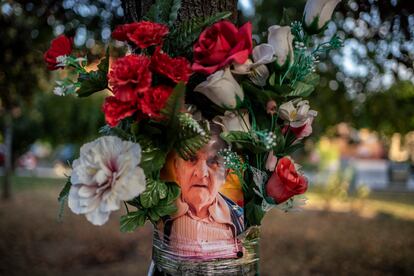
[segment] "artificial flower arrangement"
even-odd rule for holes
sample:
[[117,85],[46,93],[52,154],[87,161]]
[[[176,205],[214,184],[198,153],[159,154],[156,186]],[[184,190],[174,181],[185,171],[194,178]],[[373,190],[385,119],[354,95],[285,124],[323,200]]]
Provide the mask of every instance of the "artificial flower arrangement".
[[[155,227],[166,217],[172,217],[178,211],[177,201],[185,190],[169,170],[172,154],[184,161],[197,165],[203,157],[197,153],[210,144],[215,134],[212,130],[220,126],[219,137],[227,145],[218,151],[219,160],[208,161],[205,171],[195,169],[195,174],[208,173],[223,165],[228,173],[225,179],[231,179],[242,191],[241,196],[229,196],[242,209],[242,232],[259,225],[266,212],[274,207],[287,211],[303,203],[302,195],[307,189],[308,181],[290,155],[302,147],[302,139],[312,134],[312,123],[318,112],[310,109],[309,102],[303,99],[312,93],[319,80],[315,68],[320,54],[341,46],[341,41],[336,35],[322,43],[314,44],[311,38],[324,30],[339,0],[308,0],[302,22],[295,21],[289,26],[270,26],[262,44],[252,40],[252,27],[250,21],[239,27],[225,19],[232,14],[225,11],[208,18],[197,18],[177,24],[176,19],[182,1],[170,1],[171,5],[162,5],[158,0],[142,21],[116,26],[111,37],[128,45],[130,52],[109,64],[109,50],[95,71],[86,71],[87,59],[73,55],[72,39],[62,35],[53,40],[44,57],[49,70],[69,69],[69,77],[58,81],[54,93],[58,95],[74,95],[85,97],[103,90],[109,90],[111,95],[106,97],[102,108],[107,125],[101,128],[102,137],[81,147],[79,158],[72,163],[73,170],[58,199],[63,203],[67,198],[69,207],[75,214],[84,214],[92,224],[101,225],[108,221],[110,213],[125,205],[127,212],[120,220],[121,231],[130,232],[150,221]],[[208,186],[198,183],[200,191]]]

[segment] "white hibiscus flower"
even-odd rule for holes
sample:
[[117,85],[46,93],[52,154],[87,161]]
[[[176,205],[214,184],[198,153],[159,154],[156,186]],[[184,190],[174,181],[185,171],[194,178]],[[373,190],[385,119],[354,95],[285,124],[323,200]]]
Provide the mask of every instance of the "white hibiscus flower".
[[121,140],[120,138],[113,136],[104,136],[82,146],[80,152],[80,157],[73,162],[73,171],[71,175],[71,179],[72,185],[69,193],[68,204],[71,210],[77,214],[85,214],[88,221],[95,225],[102,225],[107,222],[111,212],[119,209],[122,201],[131,200],[143,192],[146,187],[145,177],[143,169],[138,166],[141,160],[141,148],[139,144]]

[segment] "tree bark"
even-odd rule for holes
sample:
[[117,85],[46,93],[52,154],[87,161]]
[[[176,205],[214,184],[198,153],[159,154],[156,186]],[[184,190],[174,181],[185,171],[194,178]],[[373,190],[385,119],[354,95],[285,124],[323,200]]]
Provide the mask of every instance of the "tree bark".
[[[237,17],[237,0],[182,0],[181,8],[180,8],[177,21],[181,22],[191,18],[198,17],[205,17],[213,15],[219,12],[228,11],[232,11],[232,17],[229,19],[236,23]],[[156,0],[123,0],[122,3],[125,15],[125,21],[128,22],[140,21],[142,17],[146,14],[151,6]]]
[[12,116],[9,114],[5,114],[4,117],[4,123],[5,153],[4,175],[3,182],[3,198],[8,200],[11,196],[11,186],[12,164],[12,143],[13,129],[13,125]]

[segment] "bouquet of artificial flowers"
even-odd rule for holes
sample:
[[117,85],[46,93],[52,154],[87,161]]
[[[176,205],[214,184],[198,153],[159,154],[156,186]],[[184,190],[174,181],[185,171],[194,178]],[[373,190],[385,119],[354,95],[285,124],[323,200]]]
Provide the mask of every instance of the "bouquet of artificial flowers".
[[157,230],[160,246],[168,246],[169,260],[178,257],[208,260],[241,258],[246,252],[240,240],[252,227],[260,225],[265,212],[274,207],[287,211],[302,205],[308,181],[290,155],[302,147],[302,139],[311,134],[313,121],[317,114],[304,98],[312,93],[319,80],[315,70],[320,54],[341,46],[341,40],[336,36],[315,45],[311,37],[324,30],[339,0],[308,0],[302,22],[295,21],[289,26],[270,26],[260,43],[253,41],[250,21],[239,27],[227,19],[232,13],[223,12],[207,18],[194,18],[188,21],[175,22],[182,1],[169,1],[170,6],[156,2],[142,21],[117,26],[112,33],[112,38],[125,43],[129,50],[127,55],[109,63],[109,49],[95,71],[86,70],[87,58],[74,56],[71,38],[62,35],[53,40],[50,48],[44,55],[49,70],[69,69],[68,77],[58,81],[54,93],[58,95],[73,95],[84,97],[103,90],[109,91],[102,108],[107,124],[101,128],[102,137],[81,147],[79,158],[72,163],[73,170],[59,198],[62,203],[67,199],[69,207],[74,213],[86,215],[87,220],[96,225],[104,225],[112,211],[119,210],[124,203],[127,213],[121,217],[121,231],[132,231],[150,221]]

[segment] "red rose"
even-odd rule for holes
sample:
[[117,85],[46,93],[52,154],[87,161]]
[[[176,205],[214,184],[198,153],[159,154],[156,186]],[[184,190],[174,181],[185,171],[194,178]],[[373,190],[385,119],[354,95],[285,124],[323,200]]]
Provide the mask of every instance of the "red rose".
[[152,79],[152,74],[149,68],[150,62],[150,58],[140,55],[130,55],[117,59],[111,67],[111,70],[108,74],[108,80],[113,89],[114,94],[117,99],[123,101],[133,102],[135,103],[138,97],[138,93],[144,93],[150,88]]
[[195,72],[199,72],[208,75],[234,62],[239,64],[243,64],[247,60],[249,55],[252,51],[252,27],[250,22],[246,23],[238,30],[234,24],[229,21],[224,20],[216,23],[203,31],[193,48],[194,56],[194,63],[192,68]]
[[105,119],[108,125],[112,126],[110,127],[115,127],[119,122],[121,120],[125,118],[130,116],[135,113],[137,109],[135,105],[129,102],[124,102],[119,100],[115,97],[114,96],[110,96],[105,98],[105,101],[103,107],[103,111],[105,115]]
[[162,118],[161,113],[160,115],[160,110],[164,108],[167,100],[171,94],[174,88],[165,85],[161,85],[156,87],[151,88],[148,92],[143,95],[143,98],[139,99],[138,109],[146,116],[158,120]]
[[295,195],[304,193],[307,189],[308,182],[306,178],[302,175],[297,172],[294,164],[288,157],[282,157],[279,161],[274,172],[268,181],[266,185],[266,190],[267,196],[271,197],[278,205]]
[[176,83],[182,81],[187,83],[190,77],[192,72],[190,64],[188,60],[182,57],[172,58],[166,54],[161,52],[160,48],[158,47],[151,58],[151,66],[154,71],[167,77]]
[[161,45],[164,37],[168,34],[169,30],[167,26],[163,24],[146,21],[135,22],[135,23],[120,25],[113,31],[112,36],[114,38],[121,41],[128,41],[133,43],[139,47],[143,49],[153,45]]
[[49,49],[44,53],[44,59],[47,64],[48,71],[49,70],[55,70],[60,68],[64,68],[61,66],[57,66],[58,62],[57,62],[56,58],[60,56],[69,55],[72,51],[72,39],[67,37],[64,35],[60,35],[51,41],[51,45]]

